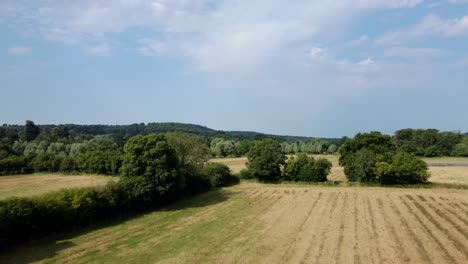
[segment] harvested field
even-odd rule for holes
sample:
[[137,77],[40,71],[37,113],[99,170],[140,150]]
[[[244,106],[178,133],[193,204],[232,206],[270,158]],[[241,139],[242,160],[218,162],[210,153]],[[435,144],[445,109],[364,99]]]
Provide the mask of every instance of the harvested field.
[[245,157],[240,157],[238,158],[218,158],[212,159],[208,162],[214,162],[221,163],[226,165],[230,168],[232,173],[239,173],[241,170],[246,168],[245,162],[246,163],[247,162],[247,158]]
[[33,174],[30,175],[0,176],[0,199],[3,199],[14,196],[18,197],[22,197],[38,195],[53,191],[59,190],[65,188],[75,188],[91,186],[97,186],[106,184],[109,181],[116,180],[116,177],[92,175],[72,175],[50,174]]
[[430,166],[429,169],[431,176],[430,181],[436,183],[441,183],[460,184],[464,184],[468,185],[468,167],[464,166],[463,167],[453,166]]
[[17,249],[0,258],[1,263],[43,262],[48,263],[195,263],[468,263],[468,196],[465,190],[337,187],[265,185],[250,183],[244,183],[237,186],[203,194],[192,199],[180,202],[164,210],[147,214],[137,218],[57,240],[44,241]]

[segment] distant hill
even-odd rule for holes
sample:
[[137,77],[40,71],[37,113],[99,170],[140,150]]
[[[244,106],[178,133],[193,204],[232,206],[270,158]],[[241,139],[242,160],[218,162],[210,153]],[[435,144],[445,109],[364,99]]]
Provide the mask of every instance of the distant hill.
[[[49,132],[56,127],[65,127],[73,131],[78,134],[98,135],[115,134],[127,135],[132,136],[140,134],[158,133],[173,132],[178,131],[195,134],[202,136],[213,138],[214,137],[220,137],[228,139],[251,139],[274,138],[280,141],[305,141],[313,139],[313,137],[307,137],[284,135],[274,135],[251,131],[229,131],[215,130],[201,125],[171,122],[162,122],[160,123],[138,123],[127,125],[84,125],[72,124],[50,125],[37,125],[43,130]],[[20,131],[25,128],[23,125],[3,125],[4,128]],[[326,140],[333,141],[338,139],[328,138],[330,139],[323,138]]]

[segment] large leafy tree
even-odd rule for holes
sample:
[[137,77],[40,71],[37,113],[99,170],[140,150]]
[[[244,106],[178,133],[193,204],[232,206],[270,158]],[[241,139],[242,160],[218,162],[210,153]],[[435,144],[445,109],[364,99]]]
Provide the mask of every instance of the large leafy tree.
[[278,141],[271,139],[264,139],[255,143],[255,144],[247,154],[248,159],[247,166],[251,174],[261,182],[276,182],[280,180],[281,174],[281,166],[285,164],[286,156],[282,153],[280,144]]
[[169,144],[163,135],[155,134],[151,134],[144,136],[140,135],[130,138],[125,147],[125,151],[122,168],[122,174],[120,183],[133,200],[145,202],[161,202],[166,199],[171,199],[176,193],[181,184],[181,180],[178,171],[178,159],[175,151]]
[[378,181],[374,172],[375,162],[389,160],[397,148],[390,136],[382,134],[379,132],[371,132],[369,133],[359,133],[354,138],[346,140],[339,150],[340,156],[339,160],[340,165],[344,166],[346,176],[350,181],[371,182],[376,182]]

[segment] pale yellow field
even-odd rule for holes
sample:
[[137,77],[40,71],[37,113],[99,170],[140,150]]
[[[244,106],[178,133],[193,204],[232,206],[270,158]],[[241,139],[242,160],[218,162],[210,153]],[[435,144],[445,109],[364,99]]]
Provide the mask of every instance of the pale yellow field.
[[463,167],[449,166],[443,167],[445,166],[434,166],[429,168],[431,175],[430,182],[439,183],[462,184],[468,184],[468,166]]
[[116,177],[92,175],[72,175],[50,174],[33,174],[30,175],[0,176],[0,199],[3,199],[14,196],[18,197],[22,197],[38,195],[66,188],[74,188],[103,185],[110,181],[116,181]]
[[422,158],[424,161],[429,162],[455,162],[468,163],[468,157],[436,157],[434,158]]
[[168,208],[101,228],[17,248],[0,257],[0,263],[256,263],[434,263],[468,263],[468,190],[387,188],[375,187],[332,187],[301,185],[272,185],[249,183],[243,183],[236,186],[199,195],[189,200],[179,202]]

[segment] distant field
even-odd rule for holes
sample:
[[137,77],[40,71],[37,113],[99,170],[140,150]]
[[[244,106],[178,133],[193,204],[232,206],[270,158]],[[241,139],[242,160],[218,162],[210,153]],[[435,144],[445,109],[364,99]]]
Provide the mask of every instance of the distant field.
[[374,188],[370,187],[342,187],[265,185],[248,183],[203,194],[192,199],[180,202],[164,210],[147,214],[136,218],[56,240],[51,239],[13,250],[0,257],[0,263],[25,263],[30,262],[55,263],[357,263],[468,263],[468,196],[466,190]]
[[65,188],[73,188],[103,185],[110,181],[118,179],[117,178],[108,176],[88,175],[72,175],[50,174],[33,174],[30,175],[0,176],[0,199],[4,199],[12,196],[21,197],[38,195]]
[[[430,166],[429,171],[432,176],[429,180],[430,182],[439,183],[462,184],[468,184],[468,166],[464,167],[448,167]],[[339,166],[338,161],[339,155],[311,155],[317,158],[327,158],[333,165],[330,175],[327,177],[329,181],[338,181],[347,182],[347,180],[343,168]],[[245,165],[247,158],[243,157],[238,158],[222,158],[209,160],[212,162],[217,162],[225,164],[230,167],[233,173],[238,173],[241,169],[246,168]],[[423,158],[427,162],[468,162],[468,158],[448,157],[441,157],[437,158]]]
[[433,158],[423,158],[424,161],[429,162],[453,162],[460,163],[458,162],[464,163],[468,163],[468,157],[437,157]]

